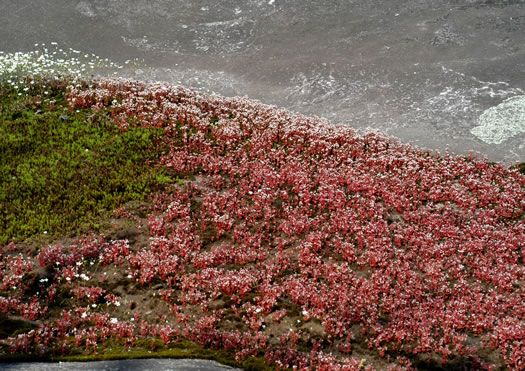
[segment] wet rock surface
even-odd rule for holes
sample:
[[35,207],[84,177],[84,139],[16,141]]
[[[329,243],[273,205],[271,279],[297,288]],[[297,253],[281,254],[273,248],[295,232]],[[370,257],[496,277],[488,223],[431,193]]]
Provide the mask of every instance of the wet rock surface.
[[[335,0],[331,2],[295,0],[203,0],[193,1],[173,0],[141,1],[111,0],[84,1],[80,0],[16,1],[0,0],[3,36],[0,40],[0,51],[32,51],[34,43],[55,41],[64,46],[100,55],[121,63],[130,58],[143,58],[150,68],[127,72],[127,76],[176,82],[223,95],[243,95],[308,115],[317,115],[364,130],[377,129],[419,146],[443,151],[447,148],[456,153],[481,152],[494,161],[519,162],[525,159],[525,122],[515,123],[511,134],[498,144],[489,138],[490,132],[479,135],[480,118],[484,112],[512,97],[525,95],[525,1],[453,0],[426,1],[416,0],[369,1]],[[505,121],[491,123],[495,126],[507,125]]]

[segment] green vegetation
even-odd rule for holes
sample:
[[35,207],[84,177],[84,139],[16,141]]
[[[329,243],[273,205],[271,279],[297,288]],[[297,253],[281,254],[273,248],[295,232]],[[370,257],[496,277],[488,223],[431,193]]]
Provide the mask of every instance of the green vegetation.
[[163,130],[157,129],[132,128],[123,132],[115,126],[104,112],[93,113],[89,110],[72,112],[66,107],[63,89],[50,89],[51,93],[46,103],[40,103],[33,97],[20,96],[14,90],[8,89],[0,92],[0,244],[42,234],[57,236],[99,227],[95,220],[130,200],[141,200],[156,189],[172,180],[159,169],[148,165],[147,159],[155,161],[161,156],[157,142]]
[[8,354],[2,355],[0,362],[23,361],[34,361],[41,362],[45,361],[54,362],[82,362],[104,360],[137,359],[150,358],[193,359],[202,359],[213,360],[225,365],[236,367],[241,367],[245,370],[273,370],[275,367],[268,366],[262,356],[249,356],[239,364],[235,359],[234,352],[230,351],[211,349],[206,349],[190,341],[182,339],[166,345],[159,339],[152,339],[150,340],[139,340],[132,346],[126,346],[123,340],[116,340],[109,342],[104,346],[100,345],[97,348],[97,354],[90,353],[89,355],[85,355],[85,348],[79,347],[72,349],[70,354],[66,355],[47,356],[43,357],[37,355],[17,354]]

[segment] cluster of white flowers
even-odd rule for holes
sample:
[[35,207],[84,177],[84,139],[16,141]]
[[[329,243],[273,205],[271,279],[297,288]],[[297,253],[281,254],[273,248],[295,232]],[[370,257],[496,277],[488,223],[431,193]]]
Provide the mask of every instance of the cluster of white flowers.
[[[35,50],[27,52],[6,53],[0,50],[0,84],[10,87],[18,92],[19,96],[27,93],[35,83],[44,79],[54,79],[58,80],[62,77],[67,76],[74,85],[77,82],[81,79],[86,79],[95,74],[100,75],[117,75],[117,70],[124,67],[115,63],[106,58],[102,58],[94,54],[86,54],[72,48],[66,49],[59,48],[57,43],[52,42],[50,46],[46,46],[46,44],[35,44]],[[45,89],[41,94],[46,94]]]

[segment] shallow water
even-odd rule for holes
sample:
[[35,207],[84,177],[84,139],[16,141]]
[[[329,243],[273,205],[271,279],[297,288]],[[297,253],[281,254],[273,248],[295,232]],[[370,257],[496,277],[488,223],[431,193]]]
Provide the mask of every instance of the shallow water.
[[8,363],[0,364],[0,369],[4,370],[45,371],[58,371],[62,370],[75,371],[89,371],[93,370],[118,371],[123,370],[158,371],[166,371],[170,370],[177,371],[220,371],[237,370],[235,369],[212,361],[204,360],[182,359],[178,360],[168,359],[139,359],[135,360],[119,360],[91,362],[80,362],[40,363],[36,362]]
[[23,0],[16,1],[0,0],[2,31],[0,51],[32,50],[34,43],[57,41],[61,45],[100,55],[121,63],[132,57],[144,58],[149,67],[132,76],[177,82],[223,95],[243,95],[308,115],[314,114],[364,130],[381,130],[419,146],[443,151],[447,148],[456,153],[479,151],[494,161],[504,161],[508,164],[525,160],[525,122],[518,118],[503,122],[514,122],[512,134],[495,141],[473,129],[483,124],[480,120],[484,112],[498,106],[506,99],[525,94],[525,16],[524,1],[491,2],[483,0],[457,1],[429,1],[410,0],[372,1],[336,0],[328,2],[306,0],[208,0],[190,1],[176,0],[138,1],[114,0],[96,1],[66,0],[41,1]]

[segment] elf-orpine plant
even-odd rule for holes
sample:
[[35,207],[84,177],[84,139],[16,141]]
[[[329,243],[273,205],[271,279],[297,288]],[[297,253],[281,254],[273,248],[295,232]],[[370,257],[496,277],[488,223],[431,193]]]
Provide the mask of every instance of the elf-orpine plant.
[[[238,362],[263,358],[274,367],[325,370],[406,369],[435,366],[480,369],[502,368],[521,369],[525,368],[524,329],[525,177],[517,170],[470,156],[441,156],[415,149],[378,133],[359,135],[350,128],[330,125],[318,119],[291,114],[246,99],[203,96],[179,86],[104,79],[69,89],[65,98],[71,112],[87,110],[110,116],[115,126],[128,133],[138,128],[163,132],[158,164],[180,178],[169,191],[154,192],[143,241],[115,240],[99,235],[86,236],[64,246],[57,244],[43,247],[36,257],[28,256],[21,243],[1,247],[2,277],[8,288],[0,293],[0,312],[9,317],[22,316],[40,321],[42,327],[9,334],[0,341],[0,353],[51,356],[65,354],[95,356],[117,342],[125,349],[150,343],[153,356],[160,346],[168,349],[188,339],[206,348],[233,352]],[[48,274],[35,277],[35,260]],[[132,220],[135,216],[120,208],[116,214]]]

